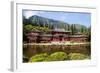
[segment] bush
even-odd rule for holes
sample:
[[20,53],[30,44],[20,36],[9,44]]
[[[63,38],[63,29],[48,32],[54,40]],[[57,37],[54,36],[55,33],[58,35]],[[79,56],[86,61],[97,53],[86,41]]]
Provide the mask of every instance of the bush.
[[42,53],[44,54],[38,54],[34,56],[31,57],[29,61],[30,62],[41,62],[45,60],[46,58],[47,56],[48,58],[48,54],[46,53]]
[[56,52],[52,54],[45,60],[48,61],[62,61],[67,59],[67,54],[64,52]]
[[83,54],[79,53],[70,53],[68,56],[70,60],[80,60],[87,59],[87,56]]
[[25,25],[24,28],[24,30],[28,31],[32,30],[33,27],[30,23],[29,25]]

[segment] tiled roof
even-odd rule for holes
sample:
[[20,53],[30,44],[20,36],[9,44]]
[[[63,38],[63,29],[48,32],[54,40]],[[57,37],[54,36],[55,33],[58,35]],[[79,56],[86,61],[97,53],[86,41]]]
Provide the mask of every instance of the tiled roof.
[[68,37],[88,37],[85,35],[71,35]]
[[66,32],[64,33],[68,32],[72,32],[70,31],[65,31],[55,30],[51,30],[51,32]]
[[50,32],[72,32],[70,31],[66,31],[65,29],[61,28],[55,28],[49,31]]
[[37,30],[31,30],[31,32],[41,32],[43,31]]
[[43,34],[39,36],[45,36],[49,37],[50,36],[51,37],[53,35],[49,34]]

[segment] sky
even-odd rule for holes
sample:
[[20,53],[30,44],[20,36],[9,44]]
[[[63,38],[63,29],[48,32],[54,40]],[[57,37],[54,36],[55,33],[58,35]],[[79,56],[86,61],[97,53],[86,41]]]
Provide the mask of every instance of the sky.
[[47,11],[41,11],[27,10],[23,10],[23,14],[27,19],[32,16],[35,15],[41,16],[46,18],[55,19],[53,20],[58,20],[71,24],[79,24],[84,25],[88,27],[91,25],[91,14],[89,13],[84,13],[80,12],[82,13],[76,12],[61,12]]

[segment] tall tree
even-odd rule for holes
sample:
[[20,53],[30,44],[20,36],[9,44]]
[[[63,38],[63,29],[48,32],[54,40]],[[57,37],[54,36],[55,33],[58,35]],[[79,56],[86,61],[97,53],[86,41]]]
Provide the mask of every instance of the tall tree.
[[84,29],[82,25],[81,27],[81,33],[85,32],[84,31]]
[[70,25],[68,23],[68,31],[70,31]]
[[88,29],[88,35],[87,33],[88,37],[88,41],[90,42],[91,40],[91,25]]
[[74,26],[74,34],[77,33],[77,29],[75,23]]
[[72,23],[71,28],[72,36],[74,33],[74,25]]
[[77,29],[74,23],[73,25],[72,23],[71,28],[72,34],[73,36],[76,32],[77,34]]

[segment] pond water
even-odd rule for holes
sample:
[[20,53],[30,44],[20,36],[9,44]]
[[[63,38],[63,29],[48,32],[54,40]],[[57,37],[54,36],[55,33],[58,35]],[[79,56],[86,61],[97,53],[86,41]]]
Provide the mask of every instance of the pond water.
[[60,51],[65,52],[68,54],[71,53],[80,53],[88,55],[91,55],[91,48],[90,44],[80,44],[78,45],[24,45],[23,48],[23,55],[27,56],[29,58],[37,54],[43,53],[47,53],[50,54],[56,52],[62,52]]

